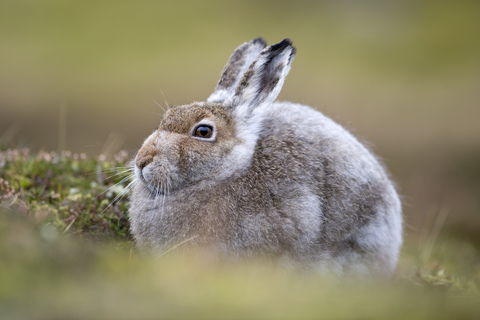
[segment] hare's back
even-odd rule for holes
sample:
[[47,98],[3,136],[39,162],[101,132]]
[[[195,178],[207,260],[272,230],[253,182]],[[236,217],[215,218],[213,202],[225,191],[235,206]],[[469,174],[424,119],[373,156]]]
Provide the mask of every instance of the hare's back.
[[321,205],[324,240],[333,241],[344,238],[350,233],[372,221],[394,216],[399,218],[401,213],[400,202],[393,186],[384,168],[372,153],[345,129],[321,113],[309,107],[297,104],[283,102],[272,105],[264,123],[264,131],[259,142],[260,149],[265,150],[260,157],[272,159],[271,165],[279,164],[290,180],[307,188],[317,196]]
[[264,129],[261,139],[272,140],[282,140],[284,144],[292,145],[291,153],[301,152],[307,166],[312,166],[319,162],[324,169],[331,169],[331,173],[345,177],[350,177],[359,183],[365,183],[372,180],[388,180],[385,170],[373,153],[344,128],[319,112],[307,106],[286,102],[273,103],[265,118]]

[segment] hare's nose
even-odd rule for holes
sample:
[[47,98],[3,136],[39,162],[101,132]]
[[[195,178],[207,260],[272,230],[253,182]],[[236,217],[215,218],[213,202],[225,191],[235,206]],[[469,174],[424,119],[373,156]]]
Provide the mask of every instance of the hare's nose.
[[144,146],[139,152],[136,157],[135,162],[136,166],[141,170],[146,166],[153,161],[154,157],[158,154],[158,152],[155,148],[148,146]]

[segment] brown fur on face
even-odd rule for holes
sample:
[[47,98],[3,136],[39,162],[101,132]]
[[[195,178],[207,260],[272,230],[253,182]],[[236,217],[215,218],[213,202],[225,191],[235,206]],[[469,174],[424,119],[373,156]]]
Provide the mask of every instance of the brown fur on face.
[[[156,132],[147,139],[137,155],[135,162],[138,168],[143,171],[145,181],[154,189],[167,184],[171,187],[171,192],[183,185],[190,184],[215,174],[223,163],[224,159],[238,142],[235,131],[234,121],[220,104],[212,104],[194,103],[190,105],[179,106],[168,110],[164,116]],[[213,141],[197,139],[192,134],[195,125],[204,121],[214,124],[215,137]]]
[[218,124],[223,126],[221,132],[232,131],[232,127],[231,124],[233,120],[222,105],[213,103],[204,105],[206,104],[192,103],[194,104],[178,106],[167,111],[164,116],[159,126],[158,130],[183,134],[189,133],[193,125],[204,119],[213,118],[220,120]]
[[137,155],[135,161],[136,166],[140,169],[142,169],[147,165],[153,161],[154,157],[158,154],[158,150],[151,144],[147,144],[141,149],[140,150]]

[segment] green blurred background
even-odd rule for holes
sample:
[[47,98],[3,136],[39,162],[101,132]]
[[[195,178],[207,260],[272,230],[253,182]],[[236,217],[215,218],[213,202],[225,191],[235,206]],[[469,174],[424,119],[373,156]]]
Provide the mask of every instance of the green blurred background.
[[357,136],[370,142],[374,151],[385,161],[404,198],[407,237],[425,236],[440,217],[446,217],[445,234],[452,234],[480,247],[480,35],[480,1],[472,1],[105,1],[0,1],[0,143],[27,146],[35,150],[69,150],[95,155],[125,149],[134,153],[148,134],[155,129],[164,111],[155,103],[175,105],[205,99],[212,91],[228,57],[239,44],[260,36],[272,44],[289,36],[297,48],[297,55],[279,98],[311,105],[345,126]]

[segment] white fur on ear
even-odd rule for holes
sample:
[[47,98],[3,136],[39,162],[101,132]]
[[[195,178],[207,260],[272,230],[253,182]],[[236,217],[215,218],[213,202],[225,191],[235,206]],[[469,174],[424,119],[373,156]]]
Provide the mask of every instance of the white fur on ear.
[[258,113],[263,111],[255,109],[259,106],[263,106],[268,107],[277,97],[283,85],[285,79],[290,69],[291,62],[295,54],[295,49],[289,39],[285,39],[279,43],[265,48],[244,74],[236,89],[235,94],[232,98],[225,102],[226,105],[234,108],[234,115],[236,119],[241,119],[246,120]]
[[257,58],[262,50],[266,47],[266,43],[261,37],[245,43],[237,48],[229,59],[223,70],[219,81],[214,91],[207,100],[207,102],[214,102],[221,103],[231,98],[235,94],[235,90],[240,80],[253,61]]

